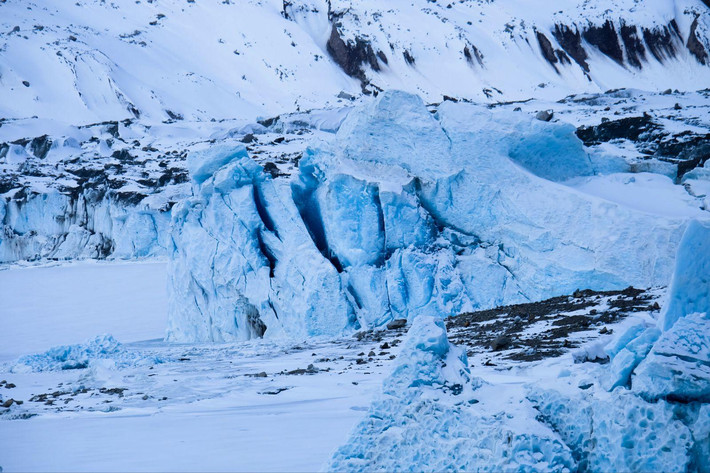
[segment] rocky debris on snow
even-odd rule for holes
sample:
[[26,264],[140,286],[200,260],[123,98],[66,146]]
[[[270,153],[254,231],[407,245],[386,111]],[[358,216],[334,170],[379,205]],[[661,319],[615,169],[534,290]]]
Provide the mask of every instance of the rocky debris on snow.
[[471,354],[491,351],[491,359],[529,362],[557,356],[578,347],[601,334],[610,334],[607,324],[613,324],[636,312],[653,312],[657,306],[658,293],[630,287],[622,291],[606,291],[578,290],[571,296],[561,296],[538,302],[504,306],[489,310],[461,314],[447,319],[447,328],[451,342],[464,348]]

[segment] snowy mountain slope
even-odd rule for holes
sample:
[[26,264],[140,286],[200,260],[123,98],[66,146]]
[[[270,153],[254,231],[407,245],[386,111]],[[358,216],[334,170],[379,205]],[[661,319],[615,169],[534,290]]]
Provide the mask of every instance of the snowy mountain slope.
[[707,7],[698,0],[639,1],[631,0],[505,1],[465,0],[451,3],[421,0],[406,2],[315,0],[296,2],[269,0],[118,0],[42,1],[6,0],[0,6],[0,117],[6,120],[36,116],[76,124],[141,117],[152,122],[180,118],[204,120],[265,115],[336,104],[344,97],[394,88],[419,94],[429,101],[440,101],[443,95],[486,101],[514,100],[535,97],[557,98],[571,93],[594,92],[631,85],[648,90],[676,89],[697,90],[710,84],[710,23]]

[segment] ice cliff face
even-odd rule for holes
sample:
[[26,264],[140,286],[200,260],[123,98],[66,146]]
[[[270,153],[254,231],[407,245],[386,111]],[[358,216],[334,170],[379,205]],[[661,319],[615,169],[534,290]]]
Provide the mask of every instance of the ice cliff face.
[[0,199],[0,220],[4,230],[0,237],[0,263],[22,260],[55,259],[60,260],[82,258],[102,259],[110,256],[114,258],[136,258],[165,255],[166,249],[166,240],[170,223],[170,214],[164,210],[147,205],[127,205],[125,201],[94,193],[77,195],[65,194],[54,190],[44,194],[30,193],[22,196],[14,195],[12,199]]
[[368,105],[350,113],[331,143],[309,149],[299,162],[296,175],[275,179],[251,160],[243,148],[215,147],[189,157],[195,197],[174,207],[170,275],[171,298],[169,340],[235,340],[257,336],[338,334],[361,327],[373,327],[401,317],[410,320],[422,315],[445,316],[468,310],[570,293],[579,288],[603,289],[668,284],[676,249],[688,218],[659,217],[586,195],[555,181],[592,174],[605,163],[589,159],[571,126],[534,120],[517,113],[492,111],[469,104],[444,103],[432,115],[417,96],[389,91]]

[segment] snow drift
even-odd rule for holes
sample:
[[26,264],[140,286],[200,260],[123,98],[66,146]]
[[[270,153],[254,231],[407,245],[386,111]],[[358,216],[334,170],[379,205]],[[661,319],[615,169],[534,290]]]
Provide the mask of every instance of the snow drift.
[[398,318],[413,319],[421,315],[445,316],[471,310],[571,293],[577,288],[618,289],[632,285],[642,287],[668,284],[674,255],[689,217],[660,217],[587,195],[555,181],[594,174],[595,168],[569,125],[539,121],[514,112],[497,112],[469,104],[443,103],[433,115],[418,97],[401,92],[389,92],[349,114],[333,141],[307,150],[294,176],[274,178],[249,158],[245,149],[218,146],[190,156],[194,196],[173,208],[170,278],[171,303],[168,339],[179,341],[247,339],[256,336],[339,334],[362,327],[376,327]]

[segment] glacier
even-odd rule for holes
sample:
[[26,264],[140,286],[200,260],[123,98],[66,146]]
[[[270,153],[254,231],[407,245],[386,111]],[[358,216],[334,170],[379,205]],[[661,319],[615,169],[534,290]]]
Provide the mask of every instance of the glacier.
[[[699,296],[707,291],[706,279],[710,273],[707,261],[710,246],[710,227],[695,221],[688,226],[677,253],[676,269],[663,316],[654,324],[636,324],[615,338],[605,350],[615,361],[627,352],[634,365],[620,373],[613,363],[590,371],[603,379],[616,375],[625,381],[600,390],[594,380],[586,380],[573,390],[540,379],[527,383],[523,401],[509,402],[502,390],[510,390],[512,385],[496,386],[472,375],[464,350],[449,343],[443,320],[429,316],[419,316],[412,322],[396,365],[362,421],[353,430],[347,442],[334,452],[326,471],[565,471],[598,472],[617,471],[656,472],[707,471],[707,455],[710,450],[710,380],[707,369],[710,364],[710,324],[708,299]],[[563,379],[571,375],[566,368],[559,375]],[[688,264],[692,254],[696,264]]]
[[390,90],[350,112],[332,139],[311,143],[291,176],[273,177],[251,159],[242,145],[219,144],[189,155],[193,196],[175,206],[168,249],[171,299],[167,339],[175,341],[230,341],[260,337],[334,335],[383,325],[394,319],[412,320],[420,315],[446,316],[472,310],[568,294],[579,288],[604,289],[666,285],[670,279],[675,253],[690,216],[655,215],[586,194],[566,183],[604,171],[604,160],[590,158],[569,124],[539,121],[524,114],[447,101],[430,112],[418,96]]
[[43,193],[26,192],[22,197],[16,193],[10,199],[0,198],[0,264],[26,260],[30,261],[43,259],[60,260],[89,258],[102,259],[110,256],[116,259],[123,259],[166,256],[171,216],[161,203],[155,204],[148,199],[136,205],[128,204],[120,199],[97,192],[88,191],[75,196],[53,189]]

